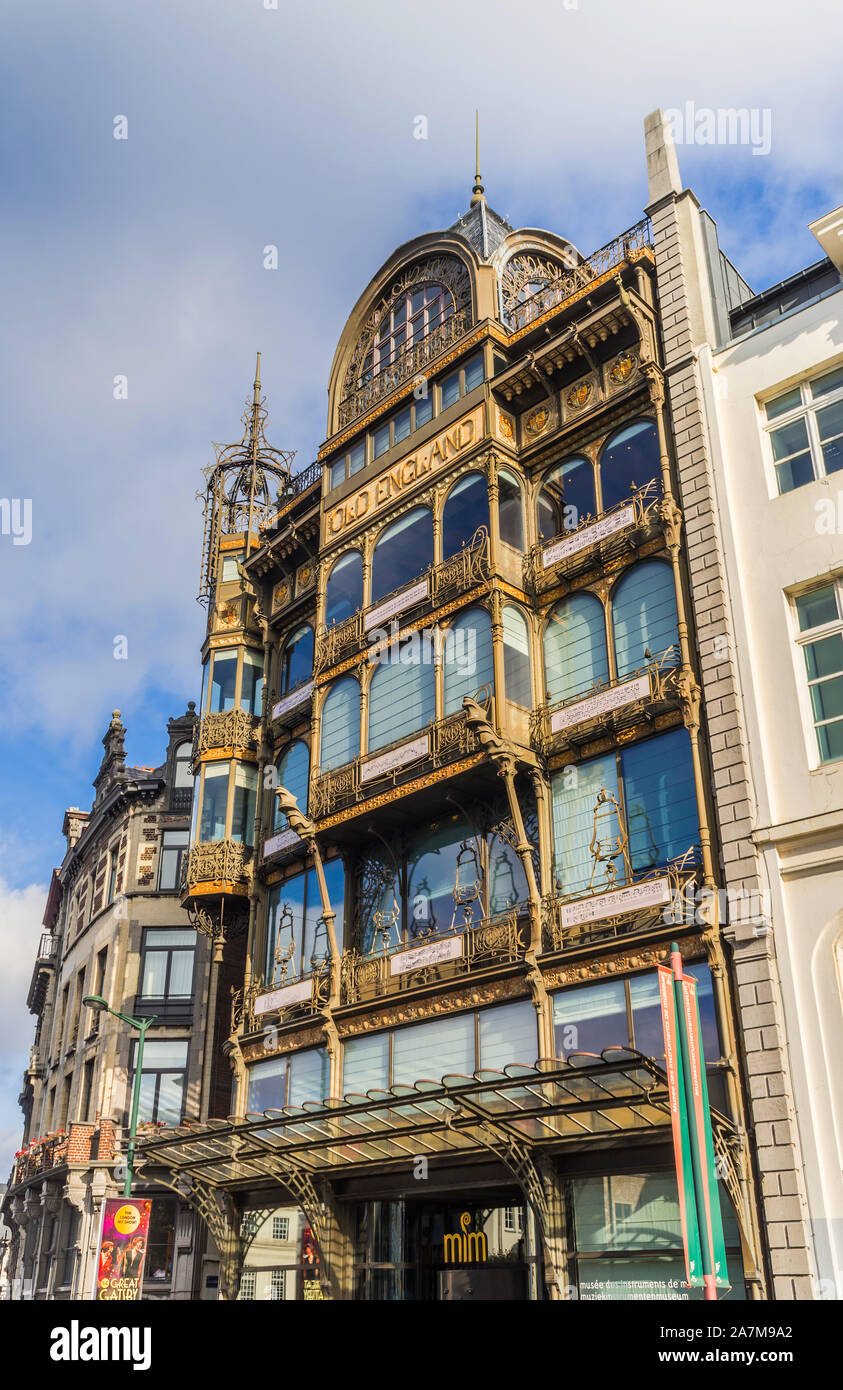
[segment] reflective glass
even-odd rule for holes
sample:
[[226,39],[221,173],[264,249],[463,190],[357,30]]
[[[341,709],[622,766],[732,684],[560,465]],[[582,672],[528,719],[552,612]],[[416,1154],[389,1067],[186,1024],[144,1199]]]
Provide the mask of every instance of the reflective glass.
[[343,620],[359,610],[363,602],[363,566],[362,557],[358,551],[349,551],[340,557],[332,569],[327,582],[326,593],[326,624],[330,626]]
[[640,487],[652,480],[662,478],[657,431],[652,421],[638,421],[612,436],[604,447],[600,459],[600,471],[603,512],[608,510],[631,496],[634,487]]
[[358,755],[360,740],[360,694],[358,682],[352,677],[345,677],[331,687],[322,709],[321,725],[320,768],[323,772],[328,768],[337,768],[351,761]]
[[538,1048],[536,1011],[531,1001],[525,1000],[511,1004],[480,1011],[478,1015],[479,1050],[478,1067],[500,1070],[513,1062],[531,1066],[537,1058]]
[[503,609],[503,635],[505,686],[507,698],[527,709],[532,709],[531,670],[528,624],[521,611],[508,604]]
[[494,680],[491,617],[486,609],[470,609],[456,620],[448,630],[445,637],[443,656],[444,688],[444,714],[448,716],[460,710],[464,696],[475,696],[483,686],[494,687]]
[[609,671],[603,605],[595,595],[579,594],[561,601],[550,613],[544,636],[545,677],[548,703],[565,700],[579,693],[586,693],[594,683],[608,681]]
[[[591,847],[595,832],[599,827],[599,838],[606,844],[615,841],[620,832],[617,814],[611,802],[605,801],[598,807],[598,797],[602,790],[618,799],[619,795],[615,755],[585,761],[576,770],[576,779],[570,778],[566,769],[553,775],[551,785],[555,873],[558,890],[564,894],[586,891],[592,883],[596,889],[606,885],[605,869],[593,858]],[[618,883],[624,882],[623,860],[619,858],[615,860],[618,872]]]
[[555,1055],[563,1059],[573,1052],[600,1053],[607,1047],[630,1045],[625,986],[622,979],[559,992],[553,996]]
[[289,1105],[301,1105],[306,1101],[321,1101],[329,1095],[329,1066],[326,1048],[314,1048],[292,1055],[289,1062]]
[[487,480],[483,474],[472,473],[465,476],[451,489],[444,506],[442,521],[442,558],[448,558],[458,553],[463,546],[471,541],[479,527],[489,528],[489,504]]
[[312,628],[306,625],[299,628],[288,640],[282,653],[280,677],[281,687],[280,693],[282,697],[310,678],[312,674],[314,649],[314,636]]
[[287,1104],[286,1091],[288,1060],[285,1056],[261,1062],[249,1068],[248,1077],[248,1095],[247,1110],[260,1113],[268,1109],[281,1109]]
[[375,546],[372,563],[372,603],[376,603],[386,595],[410,582],[428,568],[433,563],[433,520],[431,511],[426,508],[417,508],[407,513],[383,532]]
[[500,539],[517,550],[523,550],[524,545],[521,488],[513,475],[504,470],[498,470],[498,506]]
[[229,762],[205,764],[204,769],[199,840],[205,842],[225,839],[225,829],[228,787]]
[[397,1030],[394,1034],[393,1049],[393,1084],[412,1084],[421,1079],[439,1080],[448,1073],[471,1074],[475,1069],[474,1015],[469,1013]]
[[678,620],[673,574],[671,566],[655,561],[634,565],[621,580],[613,592],[611,607],[617,674],[623,676],[646,665],[649,659],[646,654],[647,649],[654,658],[672,648],[673,659],[679,660]]
[[634,872],[663,865],[670,859],[681,855],[699,842],[699,828],[689,733],[685,728],[680,728],[624,750],[622,754],[622,764],[630,858]]
[[343,1074],[342,1089],[344,1094],[365,1093],[372,1089],[387,1089],[390,1083],[389,1074],[389,1033],[381,1033],[370,1036],[351,1039],[343,1046]]
[[[277,771],[278,787],[283,787],[296,797],[299,809],[306,813],[308,801],[309,750],[306,744],[301,741],[295,741],[279,758],[276,765]],[[278,799],[274,797],[274,810],[273,833],[279,833],[287,826],[286,814],[281,809]]]
[[210,712],[224,712],[234,708],[238,656],[236,650],[223,649],[214,652],[213,659],[210,699]]

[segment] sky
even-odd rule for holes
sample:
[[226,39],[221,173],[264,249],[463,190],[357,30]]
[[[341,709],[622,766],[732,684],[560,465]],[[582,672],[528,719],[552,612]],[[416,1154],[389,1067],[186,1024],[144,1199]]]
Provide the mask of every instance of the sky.
[[[821,258],[806,223],[842,203],[840,41],[843,25],[837,0],[806,0],[797,12],[781,0],[709,0],[705,7],[613,0],[429,0],[420,8],[378,0],[300,5],[278,0],[6,0],[0,48],[1,241],[5,330],[0,341],[3,423],[0,497],[32,505],[29,544],[0,533],[0,947],[0,1181],[21,1134],[17,1097],[35,1023],[24,1006],[51,869],[63,857],[62,818],[67,805],[89,806],[111,710],[123,711],[129,763],[156,765],[162,761],[167,721],[198,696],[204,613],[195,601],[200,565],[202,468],[212,460],[212,442],[234,442],[260,349],[272,444],[296,452],[295,468],[309,465],[325,435],[328,375],[337,341],[357,297],[394,248],[417,234],[449,226],[468,206],[474,170],[474,110],[480,110],[481,170],[489,204],[516,226],[549,227],[588,254],[640,219],[648,200],[642,121],[652,109],[748,108],[770,140],[749,145],[683,143],[676,148],[683,179],[718,223],[721,245],[756,291]],[[265,247],[278,247],[277,270],[264,268]],[[117,376],[128,379],[124,400],[113,396]]]

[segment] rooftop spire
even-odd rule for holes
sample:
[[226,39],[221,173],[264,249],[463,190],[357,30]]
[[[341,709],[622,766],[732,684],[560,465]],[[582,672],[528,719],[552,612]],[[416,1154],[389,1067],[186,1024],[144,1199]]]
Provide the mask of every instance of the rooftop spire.
[[260,445],[261,421],[261,387],[260,364],[261,352],[257,351],[256,372],[253,388],[253,399],[249,432],[250,436],[250,455],[253,461],[256,460]]
[[483,202],[485,202],[484,189],[481,179],[479,163],[479,113],[476,109],[475,113],[476,139],[476,167],[475,180],[472,192],[471,207]]

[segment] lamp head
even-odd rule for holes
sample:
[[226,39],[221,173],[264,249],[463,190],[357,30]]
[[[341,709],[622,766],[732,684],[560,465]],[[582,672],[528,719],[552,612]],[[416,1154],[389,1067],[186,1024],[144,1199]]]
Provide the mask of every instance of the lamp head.
[[82,1003],[95,1012],[101,1012],[108,1009],[107,1002],[101,996],[91,995],[83,998]]

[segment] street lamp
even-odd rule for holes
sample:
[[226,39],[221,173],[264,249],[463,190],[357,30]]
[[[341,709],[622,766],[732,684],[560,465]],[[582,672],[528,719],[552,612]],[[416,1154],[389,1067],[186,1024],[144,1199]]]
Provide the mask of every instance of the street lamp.
[[96,1013],[105,1012],[121,1020],[139,1032],[133,1089],[127,1151],[126,1173],[123,1196],[128,1199],[131,1195],[136,1130],[138,1117],[144,1046],[146,1031],[151,1024],[156,1021],[157,1015],[152,1015],[143,1019],[137,1019],[110,1008],[105,999],[100,996],[91,995],[83,998],[83,1004]]

